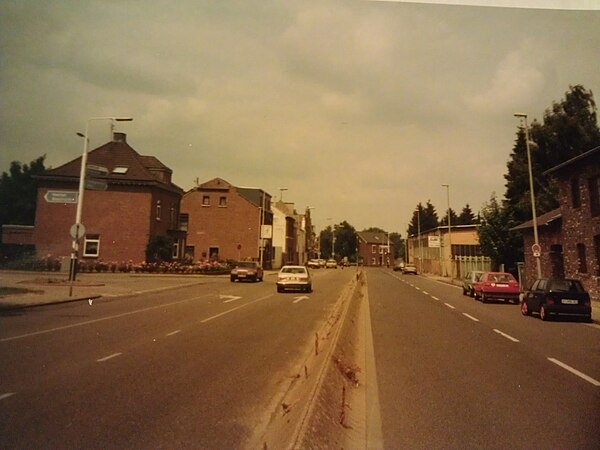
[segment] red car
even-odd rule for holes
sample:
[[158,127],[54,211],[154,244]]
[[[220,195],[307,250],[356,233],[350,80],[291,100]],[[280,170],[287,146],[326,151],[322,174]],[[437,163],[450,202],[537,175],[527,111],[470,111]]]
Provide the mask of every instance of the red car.
[[519,284],[512,274],[503,272],[485,272],[474,285],[474,294],[476,299],[480,299],[484,303],[485,303],[493,299],[500,299],[514,302],[515,304],[519,302],[519,293],[520,295]]

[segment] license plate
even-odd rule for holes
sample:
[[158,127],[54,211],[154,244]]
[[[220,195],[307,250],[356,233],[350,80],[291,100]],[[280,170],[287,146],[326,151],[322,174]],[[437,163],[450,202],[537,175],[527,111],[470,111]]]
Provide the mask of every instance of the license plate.
[[578,300],[572,299],[562,299],[561,302],[563,304],[567,304],[571,305],[578,304]]
[[510,286],[507,284],[498,284],[495,286],[499,287],[503,287],[505,288]]
[[242,278],[246,277],[246,274],[245,273],[240,273],[242,274],[238,274],[239,279],[240,278]]

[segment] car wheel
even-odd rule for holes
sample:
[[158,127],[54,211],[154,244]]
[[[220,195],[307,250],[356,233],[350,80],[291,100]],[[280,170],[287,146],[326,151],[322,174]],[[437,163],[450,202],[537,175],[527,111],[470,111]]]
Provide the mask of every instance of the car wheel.
[[488,301],[486,297],[485,298],[485,294],[483,291],[481,294],[481,302],[483,303],[487,303]]
[[277,292],[281,293],[282,291],[283,293],[283,288],[281,286],[277,286]]
[[307,294],[308,293],[311,293],[312,291],[312,285],[309,284],[306,289]]
[[531,313],[526,302],[524,300],[521,304],[521,312],[523,316],[527,316],[531,315]]
[[548,321],[549,319],[549,314],[546,312],[545,307],[544,305],[541,305],[539,315],[540,313],[540,319],[543,321]]
[[467,295],[467,291],[464,287],[462,291],[462,293],[463,295]]
[[230,281],[233,282],[235,282],[235,277],[231,276],[233,277],[230,277]]

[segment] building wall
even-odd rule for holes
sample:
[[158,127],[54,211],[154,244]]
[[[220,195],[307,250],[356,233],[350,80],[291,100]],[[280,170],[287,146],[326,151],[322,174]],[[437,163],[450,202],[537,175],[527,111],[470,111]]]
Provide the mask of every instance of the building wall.
[[[98,258],[84,258],[80,252],[81,259],[101,259],[107,262],[115,262],[126,261],[141,262],[145,260],[145,252],[150,232],[151,194],[132,187],[114,192],[111,187],[106,191],[85,191],[82,212],[82,222],[86,229],[86,235],[96,234],[100,236],[100,254]],[[44,198],[48,190],[63,190],[76,191],[72,184],[57,183],[39,187],[38,192],[34,236],[37,254],[40,258],[49,255],[59,258],[70,255],[72,243],[69,231],[75,221],[77,204],[49,203]],[[162,229],[156,227],[157,231]]]
[[[547,225],[538,228],[538,236],[541,249],[540,261],[542,276],[550,276],[553,272],[553,258],[563,258],[563,253],[559,254],[555,251],[551,253],[551,249],[562,245],[561,221],[557,220]],[[534,243],[534,238],[532,229],[523,234],[524,255],[525,263],[525,279],[521,281],[522,285],[527,288],[531,286],[537,277],[537,266],[532,251],[532,246]]]
[[[600,263],[596,255],[597,249],[593,238],[600,235],[600,215],[593,216],[590,201],[590,195],[588,183],[589,178],[600,176],[600,166],[590,163],[592,160],[581,166],[575,166],[570,170],[563,173],[559,181],[559,199],[562,217],[562,241],[564,257],[565,277],[580,279],[593,298],[600,299]],[[578,182],[580,199],[580,204],[577,208],[573,203],[571,181],[575,175]],[[581,271],[578,244],[582,244],[585,248],[585,269]]]
[[[260,208],[238,195],[233,186],[226,190],[193,190],[186,193],[182,200],[181,209],[183,213],[189,214],[187,245],[194,247],[194,260],[207,260],[209,256],[209,247],[215,247],[219,249],[219,259],[223,260],[230,259],[250,259],[257,260],[259,256],[259,236]],[[202,202],[205,195],[210,197],[210,206],[203,206]],[[219,206],[219,197],[226,197],[226,206]],[[239,244],[242,248],[237,250]]]

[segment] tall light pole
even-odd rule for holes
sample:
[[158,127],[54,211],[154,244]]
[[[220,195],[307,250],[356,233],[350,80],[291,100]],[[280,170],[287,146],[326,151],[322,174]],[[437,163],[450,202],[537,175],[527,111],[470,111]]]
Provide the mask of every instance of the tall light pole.
[[448,253],[450,264],[450,272],[449,276],[452,277],[452,246],[451,225],[450,202],[450,184],[442,184],[443,187],[446,187],[447,193],[447,215],[449,243],[448,245],[449,251],[449,255]]
[[114,121],[131,121],[134,119],[130,117],[93,117],[88,119],[86,123],[85,134],[77,133],[80,136],[84,138],[84,145],[81,163],[76,213],[75,224],[75,229],[72,243],[71,262],[69,278],[70,282],[75,281],[76,277],[76,269],[78,258],[79,242],[81,231],[84,228],[81,222],[85,187],[85,182],[87,161],[89,142],[89,129],[91,121],[106,120],[111,120],[111,130],[114,130]]
[[423,256],[421,238],[420,214],[421,211],[421,207],[420,203],[417,207],[417,219],[418,233],[419,253],[419,273],[423,272],[422,271],[422,262]]
[[[533,180],[531,156],[529,136],[527,118],[527,114],[523,113],[514,113],[514,116],[522,119],[524,126],[528,166],[529,179],[533,226],[534,234],[534,243],[537,248],[539,248],[539,244],[535,200],[534,185]],[[541,269],[541,262],[539,256],[534,256],[536,263],[537,278],[541,278],[542,274]]]
[[282,187],[278,188],[280,191],[280,200],[282,203],[283,199],[283,192],[288,190],[289,189],[285,187]]
[[315,246],[314,227],[312,221],[312,216],[310,211],[316,209],[315,207],[311,206],[307,206],[306,209],[305,215],[308,219],[307,233],[309,237],[308,247],[309,253],[308,258],[312,260],[313,254],[315,251]]

